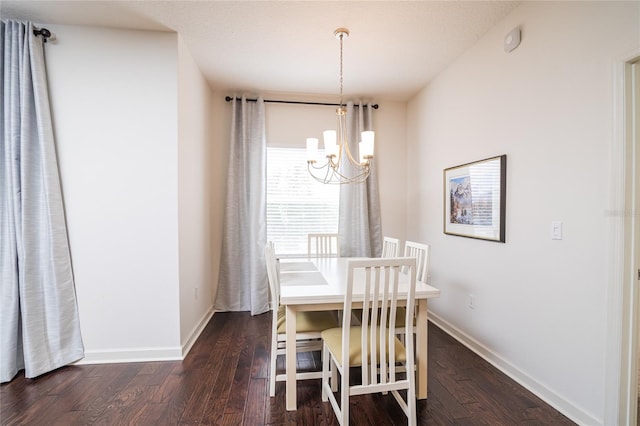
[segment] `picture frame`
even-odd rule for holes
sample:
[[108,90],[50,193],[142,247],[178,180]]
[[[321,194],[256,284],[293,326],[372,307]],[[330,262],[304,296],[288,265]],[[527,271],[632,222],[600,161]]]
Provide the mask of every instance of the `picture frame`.
[[506,187],[506,155],[502,155],[444,169],[444,234],[458,236],[505,243]]

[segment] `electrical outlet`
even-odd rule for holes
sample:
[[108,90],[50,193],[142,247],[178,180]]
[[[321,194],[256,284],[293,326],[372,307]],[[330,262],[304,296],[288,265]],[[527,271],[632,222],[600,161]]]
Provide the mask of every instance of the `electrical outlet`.
[[198,287],[196,287],[195,290],[195,298],[197,301],[198,297]]
[[473,295],[469,294],[468,299],[468,305],[469,309],[475,309],[475,299]]

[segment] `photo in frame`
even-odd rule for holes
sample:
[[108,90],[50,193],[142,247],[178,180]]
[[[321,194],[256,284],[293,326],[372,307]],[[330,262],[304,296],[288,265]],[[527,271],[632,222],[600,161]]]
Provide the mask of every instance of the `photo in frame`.
[[506,155],[502,155],[445,169],[444,174],[444,234],[487,240],[505,243],[506,177]]

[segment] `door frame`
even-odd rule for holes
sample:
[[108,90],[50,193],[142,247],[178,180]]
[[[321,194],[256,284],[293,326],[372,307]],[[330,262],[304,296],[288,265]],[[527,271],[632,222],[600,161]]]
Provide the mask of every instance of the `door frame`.
[[[638,359],[640,306],[639,283],[637,277],[640,230],[640,215],[637,210],[639,189],[637,178],[640,168],[636,161],[638,146],[638,124],[634,110],[634,84],[632,76],[634,71],[633,65],[640,67],[640,50],[636,50],[614,64],[613,112],[613,142],[611,146],[611,189],[610,208],[606,213],[610,228],[610,237],[608,243],[610,277],[607,305],[607,329],[605,415],[604,424],[636,426],[637,420],[638,376]],[[635,108],[640,108],[640,100],[635,100]]]

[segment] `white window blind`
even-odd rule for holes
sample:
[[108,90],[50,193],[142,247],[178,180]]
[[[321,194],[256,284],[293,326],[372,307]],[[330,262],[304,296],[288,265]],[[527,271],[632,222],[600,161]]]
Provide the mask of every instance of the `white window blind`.
[[277,254],[281,256],[303,256],[307,254],[307,233],[337,233],[338,225],[339,185],[322,184],[314,180],[307,171],[306,150],[294,148],[267,147],[267,239],[274,242]]
[[497,226],[496,218],[499,218],[500,212],[499,194],[500,194],[500,161],[491,161],[470,166],[469,170],[471,185],[471,198],[473,202],[472,221],[471,225],[480,226]]

